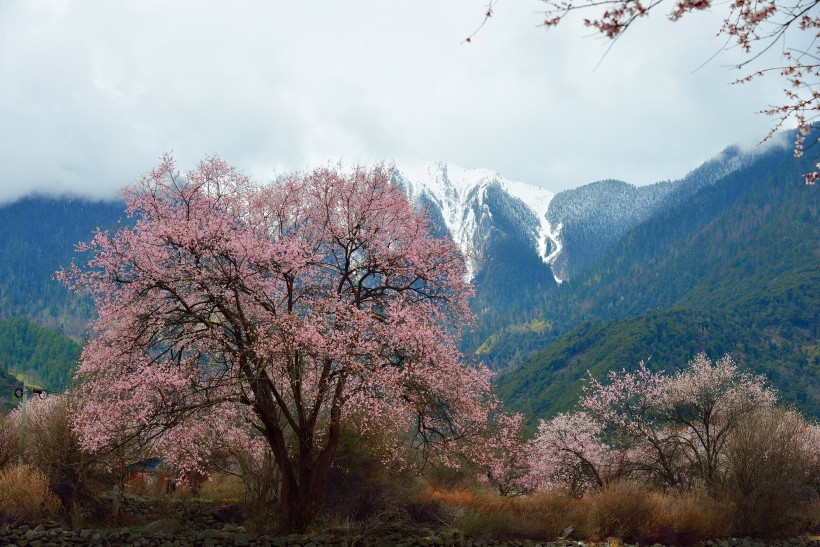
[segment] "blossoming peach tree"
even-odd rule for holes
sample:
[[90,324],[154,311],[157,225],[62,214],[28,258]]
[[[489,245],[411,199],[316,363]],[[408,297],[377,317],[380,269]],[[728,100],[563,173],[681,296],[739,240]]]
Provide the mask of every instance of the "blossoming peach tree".
[[132,435],[155,436],[178,463],[186,457],[193,462],[208,439],[240,429],[265,440],[281,473],[281,497],[290,527],[303,529],[321,507],[344,419],[354,413],[361,426],[388,427],[425,446],[440,446],[478,434],[496,405],[489,391],[490,374],[484,367],[465,364],[455,342],[463,325],[472,318],[467,303],[472,292],[460,253],[451,241],[431,237],[428,222],[390,180],[390,171],[379,167],[343,173],[328,168],[287,176],[270,185],[257,184],[218,158],[209,158],[182,176],[169,156],[137,184],[125,190],[127,210],[136,223],[111,233],[99,232],[79,249],[93,255],[85,266],[72,265],[57,274],[64,283],[93,297],[98,313],[77,372],[85,396],[74,420],[84,447],[95,450]]
[[642,361],[636,371],[609,371],[606,384],[591,378],[580,400],[581,410],[541,422],[536,435],[530,442],[530,471],[525,481],[532,489],[558,487],[576,491],[602,487],[612,478],[627,476],[668,487],[687,486],[698,480],[714,491],[726,476],[726,453],[728,444],[739,424],[758,411],[774,409],[776,400],[775,391],[767,386],[764,378],[742,371],[729,355],[714,361],[699,353],[685,368],[671,375],[650,370]]

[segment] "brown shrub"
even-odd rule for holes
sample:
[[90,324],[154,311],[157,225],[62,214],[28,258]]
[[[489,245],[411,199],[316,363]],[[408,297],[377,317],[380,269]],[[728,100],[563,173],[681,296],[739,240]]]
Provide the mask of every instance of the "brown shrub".
[[600,491],[582,498],[575,498],[562,491],[540,492],[529,496],[507,497],[463,491],[445,491],[438,489],[427,493],[430,498],[449,507],[456,516],[454,524],[469,535],[485,538],[522,538],[550,541],[568,534],[575,538],[587,540],[606,540],[610,538],[619,538],[628,542],[675,544],[692,544],[702,540],[729,536],[733,519],[732,503],[711,498],[705,490],[677,491],[662,493],[649,491],[635,482],[619,481]]
[[428,492],[427,497],[448,507],[455,516],[453,524],[469,535],[488,539],[519,538],[550,541],[566,535],[579,539],[600,541],[616,538],[632,543],[693,544],[704,540],[729,536],[732,530],[734,505],[730,501],[713,499],[704,489],[661,493],[649,490],[634,481],[619,481],[602,490],[582,498],[576,498],[562,491],[540,492],[530,496],[507,497],[461,490],[451,491],[436,489]]
[[652,518],[652,506],[649,499],[649,493],[635,482],[625,480],[612,482],[606,487],[577,502],[575,509],[575,519],[579,525],[578,533],[587,538],[603,540],[609,537],[617,537],[629,542],[637,541],[643,530],[649,526]]
[[690,491],[674,491],[666,493],[651,493],[648,498],[651,510],[650,518],[636,535],[638,540],[644,543],[654,543],[682,545],[691,544],[710,539],[725,537],[729,535],[732,527],[734,508],[729,501],[712,499],[704,489],[695,489]]
[[89,501],[94,497],[89,489],[89,481],[93,473],[91,456],[80,448],[78,437],[70,425],[70,409],[72,401],[69,395],[50,396],[47,400],[36,400],[31,403],[26,434],[26,461],[40,470],[47,480],[50,489],[58,498],[68,514],[74,515],[75,506],[78,502]]
[[731,503],[713,499],[703,490],[658,492],[648,490],[637,483],[629,481],[620,481],[611,484],[604,489],[576,502],[573,519],[577,529],[574,535],[587,539],[603,540],[614,536],[630,543],[692,544],[702,540],[727,536],[731,530],[733,511]]
[[542,492],[530,496],[512,497],[503,497],[486,494],[476,496],[473,501],[462,506],[462,512],[454,523],[469,535],[486,538],[524,538],[536,540],[552,540],[561,535],[564,529],[571,525],[572,508],[574,500],[563,492]]
[[754,536],[794,535],[804,531],[809,509],[817,499],[816,485],[820,474],[817,464],[818,440],[812,426],[797,412],[789,409],[776,408],[760,410],[739,423],[727,446],[727,472],[726,491],[736,505],[735,526],[737,534]]
[[468,506],[472,505],[476,503],[476,493],[469,490],[443,490],[435,488],[428,493],[430,498],[451,507]]
[[49,488],[47,479],[42,472],[32,466],[8,466],[0,472],[0,521],[13,524],[28,523],[33,523],[48,519],[53,520],[59,518],[61,513],[61,505],[59,500]]
[[393,514],[408,502],[412,503],[415,475],[412,470],[390,465],[391,458],[390,454],[395,445],[395,432],[389,431],[378,432],[374,431],[366,432],[360,431],[352,424],[344,424],[334,463],[329,473],[324,508],[325,515],[337,520],[349,519],[354,522],[370,521],[385,513]]
[[246,487],[241,477],[235,475],[223,473],[212,473],[202,486],[199,493],[200,498],[212,500],[227,501],[238,501],[243,499],[246,493]]

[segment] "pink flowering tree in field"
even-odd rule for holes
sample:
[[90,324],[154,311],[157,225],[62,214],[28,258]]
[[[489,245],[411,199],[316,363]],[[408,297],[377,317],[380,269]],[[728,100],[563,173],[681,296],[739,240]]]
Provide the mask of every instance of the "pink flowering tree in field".
[[590,488],[602,488],[611,478],[630,477],[662,488],[704,485],[712,495],[727,496],[734,501],[747,524],[770,518],[787,520],[789,504],[820,490],[820,428],[793,409],[777,407],[775,394],[762,377],[743,372],[728,355],[714,362],[700,353],[683,369],[671,375],[650,371],[644,362],[633,372],[609,372],[606,384],[591,379],[580,402],[583,411],[560,415],[539,424],[538,433],[529,443],[529,472],[524,482],[531,489],[566,489],[576,494]]
[[524,441],[524,416],[520,414],[508,414],[499,412],[492,415],[484,438],[479,442],[471,443],[465,446],[465,456],[479,468],[479,480],[493,486],[501,496],[520,494],[527,490],[526,477],[529,472],[529,462],[527,445]]
[[671,376],[649,370],[643,362],[635,372],[610,373],[606,385],[592,379],[580,404],[608,433],[614,446],[620,449],[629,449],[642,456],[629,462],[635,472],[649,472],[669,486],[678,486],[699,478],[712,488],[721,482],[726,442],[740,420],[757,409],[774,405],[774,392],[766,387],[764,379],[741,371],[729,355],[714,363],[704,354],[699,354],[682,370]]
[[592,488],[602,488],[611,474],[617,459],[615,450],[602,441],[603,425],[584,412],[561,413],[548,421],[542,420],[539,424],[537,433],[529,443],[530,470],[524,482],[533,490],[565,488],[575,495]]
[[759,409],[771,409],[776,401],[775,392],[766,387],[765,378],[740,371],[729,354],[714,362],[701,352],[692,360],[687,368],[666,379],[660,398],[665,417],[674,433],[674,440],[682,446],[685,457],[694,469],[694,475],[702,479],[711,487],[722,481],[726,444],[739,422]]
[[667,378],[662,372],[652,372],[642,360],[636,372],[610,371],[607,376],[607,383],[602,383],[591,377],[579,404],[590,418],[599,424],[610,445],[623,452],[630,451],[644,456],[630,463],[636,471],[657,476],[665,483],[674,486],[683,481],[676,460],[679,455],[679,446],[674,434],[668,426],[667,413],[661,399]]
[[400,189],[390,184],[390,172],[379,167],[344,173],[327,169],[288,176],[271,185],[258,185],[217,158],[208,159],[181,176],[170,157],[125,193],[128,213],[137,219],[134,227],[97,235],[79,249],[94,254],[86,266],[66,268],[57,275],[69,286],[92,295],[99,313],[77,372],[85,394],[74,420],[84,447],[94,451],[131,435],[155,438],[196,467],[198,446],[220,432],[208,419],[253,429],[265,439],[281,475],[281,494],[288,524],[302,530],[321,507],[344,418],[353,412],[362,420],[389,424],[429,447],[473,435],[486,420],[490,375],[485,368],[464,365],[455,343],[461,326],[472,318],[467,304],[471,293],[460,252],[452,242],[431,237],[428,221],[415,210]]

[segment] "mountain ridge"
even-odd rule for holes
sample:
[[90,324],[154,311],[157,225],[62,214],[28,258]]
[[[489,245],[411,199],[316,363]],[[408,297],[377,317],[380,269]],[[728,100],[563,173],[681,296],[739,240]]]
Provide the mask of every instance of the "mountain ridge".
[[[796,256],[815,252],[805,238],[795,238],[787,231],[771,229],[767,216],[783,208],[777,223],[790,225],[789,214],[797,215],[802,230],[809,230],[804,211],[795,209],[784,194],[798,178],[804,163],[794,163],[789,150],[770,147],[747,152],[731,147],[678,180],[637,187],[623,181],[603,180],[559,193],[506,178],[489,169],[463,169],[448,162],[396,167],[392,176],[418,205],[428,211],[435,234],[450,234],[468,254],[476,295],[471,304],[479,320],[475,328],[463,336],[462,350],[469,359],[481,359],[498,371],[548,361],[547,371],[558,364],[541,355],[551,344],[577,330],[605,348],[620,328],[642,333],[652,325],[668,324],[674,312],[701,313],[716,303],[726,309],[712,321],[721,333],[734,324],[754,355],[776,355],[780,367],[797,367],[812,331],[805,325],[816,318],[816,296],[806,285],[817,272],[800,270]],[[71,294],[52,278],[54,270],[84,258],[72,250],[76,243],[90,239],[93,228],[115,228],[124,216],[124,203],[38,196],[0,206],[0,317],[24,316],[82,340],[85,323],[93,312],[89,301]],[[777,253],[791,261],[779,270],[767,267],[763,256],[751,258],[739,248],[738,238],[768,250],[783,246]],[[750,195],[748,185],[764,195],[758,200],[746,200],[742,215],[720,222],[721,214]],[[697,321],[685,313],[680,319],[696,331]],[[755,324],[736,323],[736,314],[746,314]],[[703,256],[685,253],[687,244],[702,249]],[[774,351],[765,344],[792,344],[791,348]],[[555,389],[569,393],[574,387],[558,382]],[[638,282],[648,276],[661,276],[655,283]],[[772,277],[767,283],[755,278],[755,273]],[[594,330],[584,326],[587,320],[599,322]],[[815,396],[804,395],[803,401],[812,404]],[[773,180],[757,181],[758,174]],[[681,298],[690,304],[679,309]]]
[[[492,339],[496,347],[483,348],[490,359],[518,363],[499,377],[499,389],[514,408],[546,416],[567,409],[565,394],[578,392],[582,373],[589,368],[600,380],[608,369],[635,367],[639,360],[661,353],[664,366],[681,367],[698,351],[729,352],[750,369],[767,375],[789,401],[811,416],[820,416],[820,390],[816,389],[820,358],[820,317],[820,228],[817,193],[801,184],[800,175],[813,167],[811,159],[794,160],[788,150],[772,149],[712,184],[701,187],[695,194],[633,228],[576,279],[562,285],[545,304],[540,321],[552,320],[548,329],[509,328]],[[669,338],[668,333],[679,327],[688,334]],[[537,391],[540,398],[535,404],[530,396]],[[709,330],[700,330],[703,324],[713,325]]]

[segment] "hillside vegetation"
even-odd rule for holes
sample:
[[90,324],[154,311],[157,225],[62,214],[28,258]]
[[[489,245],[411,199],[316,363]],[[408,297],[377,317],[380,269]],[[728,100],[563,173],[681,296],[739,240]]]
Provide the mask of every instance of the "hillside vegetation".
[[748,369],[764,374],[779,388],[784,402],[793,404],[812,417],[820,416],[820,369],[816,355],[810,359],[802,348],[786,343],[777,344],[733,315],[678,309],[650,312],[611,322],[589,321],[560,337],[546,348],[529,356],[514,370],[501,376],[497,383],[499,395],[514,409],[523,412],[534,420],[572,409],[590,372],[594,378],[603,378],[609,370],[632,369],[642,360],[646,360],[652,370],[675,370],[700,351],[713,355],[731,354]]
[[800,184],[800,174],[810,169],[810,161],[795,161],[787,151],[775,149],[700,191],[690,199],[638,225],[600,257],[580,278],[563,284],[548,297],[540,322],[550,328],[506,328],[483,346],[484,355],[498,367],[511,369],[497,383],[512,407],[542,417],[567,408],[580,388],[580,381],[588,368],[597,376],[612,368],[634,367],[639,360],[651,357],[655,366],[680,366],[700,349],[716,355],[728,350],[750,369],[765,373],[781,391],[783,397],[814,417],[820,412],[820,394],[815,379],[820,361],[818,346],[820,287],[820,233],[817,192]]
[[53,277],[55,271],[70,264],[77,255],[74,245],[90,239],[95,228],[108,229],[117,225],[118,219],[124,216],[124,204],[120,202],[96,202],[79,199],[33,196],[0,206],[0,266],[0,317],[24,316],[34,320],[44,326],[62,331],[77,339],[82,338],[86,323],[93,313],[90,301],[72,294]]
[[51,391],[63,390],[68,386],[76,364],[80,356],[81,347],[78,343],[61,333],[41,326],[35,322],[21,317],[0,320],[0,360],[8,369],[24,376],[31,382],[41,385]]

